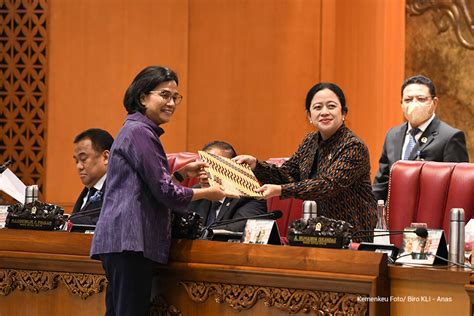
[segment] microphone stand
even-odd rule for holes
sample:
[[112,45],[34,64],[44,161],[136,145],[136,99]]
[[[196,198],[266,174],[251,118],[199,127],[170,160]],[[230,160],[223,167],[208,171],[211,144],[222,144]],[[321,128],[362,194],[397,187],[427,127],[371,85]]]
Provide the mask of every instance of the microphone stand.
[[69,216],[68,220],[79,218],[87,216],[100,214],[101,208],[100,206],[99,208],[97,208],[91,209],[86,211],[78,212]]
[[[263,214],[261,214],[249,217],[245,217],[230,219],[212,223],[205,227],[202,231],[200,239],[205,239],[212,238],[212,234],[211,236],[209,236],[211,231],[212,233],[212,228],[229,224],[231,224],[242,221],[252,219],[270,219],[275,220],[278,215],[279,214],[275,211]],[[280,214],[280,216],[278,218],[282,216]]]
[[[429,252],[430,253],[424,253],[425,255],[432,256],[439,259],[444,261],[447,263],[463,268],[471,270],[473,270],[473,268],[464,264],[460,264],[455,262],[453,262],[445,258]],[[410,253],[405,254],[398,257],[394,260],[393,264],[395,264],[397,260],[404,257],[411,256],[414,254],[418,254],[414,252],[410,252]],[[405,263],[401,263],[403,264],[408,265],[410,264]]]
[[0,167],[0,174],[1,174],[7,169],[10,164],[12,164],[12,160],[10,159],[7,160],[7,161],[3,163]]
[[[397,230],[387,231],[387,233],[381,234],[378,233],[374,231],[358,231],[354,233],[351,237],[352,237],[352,239],[358,238],[356,239],[371,237],[380,237],[396,235],[407,233],[413,233],[417,235],[418,237],[423,238],[427,238],[428,234],[428,231],[424,228],[418,228],[415,230]],[[368,234],[359,236],[358,233],[362,233],[369,232],[372,234]]]

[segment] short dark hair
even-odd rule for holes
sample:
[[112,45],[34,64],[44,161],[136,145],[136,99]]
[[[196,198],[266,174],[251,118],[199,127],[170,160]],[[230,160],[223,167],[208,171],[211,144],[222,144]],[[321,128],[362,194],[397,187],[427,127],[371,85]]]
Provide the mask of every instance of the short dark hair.
[[232,158],[237,156],[235,149],[234,150],[233,146],[226,142],[217,140],[208,143],[205,145],[204,146],[202,150],[207,152],[208,151],[214,148],[224,150],[230,152]]
[[137,112],[144,114],[146,109],[142,104],[140,99],[142,95],[146,95],[162,82],[175,81],[178,85],[178,78],[176,73],[172,70],[166,67],[160,66],[148,66],[141,71],[134,79],[126,91],[123,102],[126,109],[129,114]]
[[424,85],[428,87],[431,96],[434,97],[436,96],[436,90],[434,85],[431,79],[422,75],[418,75],[407,78],[403,83],[401,89],[401,95],[403,98],[403,92],[406,87],[411,84],[419,84]]
[[308,92],[306,98],[306,104],[305,102],[306,110],[307,112],[311,112],[310,111],[311,102],[315,94],[320,91],[326,89],[328,89],[335,93],[338,98],[341,105],[341,110],[343,114],[347,114],[348,110],[344,94],[342,90],[339,86],[334,83],[325,82],[321,82],[313,86]]
[[86,139],[90,139],[92,144],[93,149],[98,153],[103,153],[106,149],[110,151],[112,144],[114,140],[110,133],[102,129],[96,128],[92,128],[84,131],[77,135],[74,139],[73,143],[76,144],[81,141]]

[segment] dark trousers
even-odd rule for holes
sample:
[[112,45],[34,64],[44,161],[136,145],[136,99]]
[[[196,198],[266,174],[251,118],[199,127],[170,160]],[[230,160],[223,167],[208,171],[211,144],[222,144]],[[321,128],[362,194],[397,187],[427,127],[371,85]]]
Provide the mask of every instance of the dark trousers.
[[106,294],[106,316],[120,316],[137,315],[150,316],[150,301],[152,285],[152,272],[153,262],[143,256],[143,252],[134,252],[126,251],[121,253],[111,253],[99,255],[105,271],[108,282]]

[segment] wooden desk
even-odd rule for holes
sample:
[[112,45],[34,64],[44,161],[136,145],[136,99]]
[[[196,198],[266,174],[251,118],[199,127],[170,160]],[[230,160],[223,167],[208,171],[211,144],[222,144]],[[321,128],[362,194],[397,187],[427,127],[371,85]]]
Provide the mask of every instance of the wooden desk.
[[[422,268],[387,267],[386,256],[378,253],[282,246],[236,244],[219,242],[178,240],[173,243],[169,265],[157,267],[152,307],[156,315],[160,311],[175,315],[235,315],[286,315],[290,313],[303,314],[307,310],[314,315],[313,309],[320,309],[333,314],[342,309],[357,316],[367,310],[370,315],[415,315],[430,313],[435,315],[448,314],[470,315],[469,295],[474,293],[474,282],[468,271]],[[100,262],[88,258],[92,236],[77,233],[51,232],[0,229],[0,316],[11,315],[104,315],[106,280]],[[406,304],[361,301],[360,298],[419,296],[451,296],[454,303],[417,302]]]
[[161,294],[167,302],[186,315],[235,315],[237,311],[241,315],[287,315],[291,313],[303,314],[307,311],[325,311],[331,314],[344,313],[362,315],[368,309],[370,315],[389,315],[389,303],[360,301],[361,297],[389,296],[389,286],[386,256],[379,253],[313,248],[225,243],[218,242],[178,240],[174,243],[169,265],[158,268],[158,288],[166,288]]
[[[385,255],[342,250],[239,244],[216,242],[179,240],[174,242],[169,265],[157,267],[156,288],[161,290],[154,293],[154,310],[180,311],[185,315],[223,315],[230,314],[249,315],[259,313],[266,315],[286,315],[290,312],[302,313],[306,310],[319,309],[335,312],[339,310],[360,314],[368,310],[370,315],[388,314],[389,304],[358,301],[358,297],[389,296],[388,272]],[[100,315],[104,313],[104,291],[106,282],[100,262],[89,259],[88,255],[92,236],[74,233],[0,229],[0,315],[57,315],[70,314],[73,310],[75,315]]]
[[89,258],[89,252],[92,236],[83,234],[62,232],[50,232],[4,229],[0,229],[0,316],[23,315],[105,315],[105,289],[107,282],[100,262]]
[[471,272],[460,268],[449,268],[394,266],[390,266],[389,273],[391,284],[391,295],[394,298],[391,303],[391,315],[472,315],[472,302],[470,299],[468,289],[472,288]]

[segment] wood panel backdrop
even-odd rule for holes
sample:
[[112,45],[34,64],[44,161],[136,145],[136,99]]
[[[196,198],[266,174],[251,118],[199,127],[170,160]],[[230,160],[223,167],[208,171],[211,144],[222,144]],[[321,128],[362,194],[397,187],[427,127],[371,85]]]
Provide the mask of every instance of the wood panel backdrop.
[[[404,44],[405,2],[401,0],[385,1],[363,0],[64,0],[0,1],[1,21],[0,41],[2,58],[1,73],[1,134],[0,153],[3,159],[13,157],[15,161],[14,170],[24,181],[42,184],[43,197],[47,202],[60,204],[69,210],[82,188],[72,159],[73,137],[85,129],[98,126],[117,134],[126,114],[122,104],[124,91],[137,73],[147,65],[166,65],[177,71],[184,98],[171,122],[165,126],[163,141],[168,152],[198,150],[208,141],[219,139],[232,143],[238,152],[252,154],[262,159],[292,155],[307,132],[311,131],[304,109],[305,94],[312,85],[320,81],[335,81],[345,90],[349,109],[348,126],[368,144],[371,156],[372,173],[375,172],[385,133],[390,127],[403,121],[399,105],[399,88],[404,76]],[[19,31],[4,35],[8,27],[21,28],[11,21],[11,15],[20,15],[19,4],[26,6],[25,13],[34,16],[27,24],[46,42],[45,47],[35,43],[37,35],[27,35],[27,41],[33,48],[28,50],[35,60],[26,67],[35,79],[26,82],[26,102],[19,99],[23,92],[11,87],[13,69],[21,69],[21,57],[12,58],[9,48],[14,41],[22,41]],[[24,127],[14,127],[18,115],[10,113],[20,108],[27,112]],[[35,149],[41,154],[33,160],[24,157]],[[10,138],[26,139],[19,147]],[[41,91],[41,97],[33,97],[33,91]],[[32,49],[41,50],[40,58]],[[32,119],[40,115],[40,124]],[[33,135],[41,135],[35,143]],[[32,8],[42,7],[41,13]],[[27,126],[35,132],[26,132]]]

